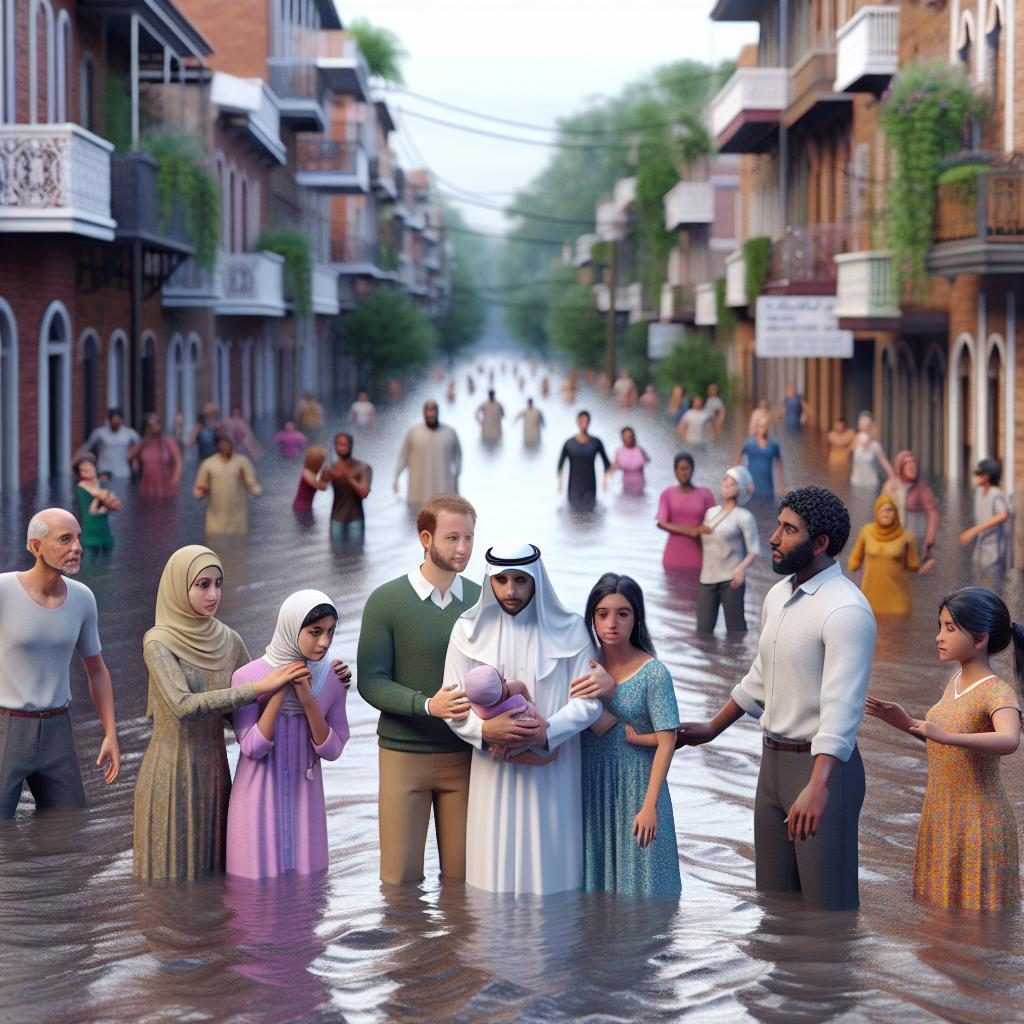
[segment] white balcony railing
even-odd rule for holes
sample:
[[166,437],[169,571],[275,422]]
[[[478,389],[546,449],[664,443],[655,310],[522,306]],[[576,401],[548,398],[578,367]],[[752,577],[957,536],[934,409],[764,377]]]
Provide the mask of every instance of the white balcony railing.
[[574,245],[573,265],[577,267],[581,267],[590,263],[592,259],[592,251],[594,246],[598,243],[599,239],[597,235],[592,233],[588,233],[578,237]]
[[788,104],[789,86],[789,73],[786,67],[744,67],[737,69],[727,83],[711,101],[710,121],[712,134],[717,138],[745,111],[782,112]]
[[837,269],[837,298],[835,314],[838,318],[870,319],[875,318],[893,319],[901,315],[893,278],[891,255],[886,251],[864,251],[838,254],[834,258]]
[[274,94],[262,79],[251,79],[241,78],[221,72],[215,72],[211,88],[211,100],[225,115],[245,118],[245,125],[251,138],[258,144],[280,165],[287,162],[287,151],[280,135],[280,112]]
[[316,66],[333,92],[338,95],[348,95],[361,102],[366,102],[370,95],[369,81],[370,73],[365,59],[355,39],[339,31],[326,31],[319,33]]
[[837,33],[836,77],[834,87],[837,92],[848,90],[852,86],[881,88],[898,70],[899,28],[899,7],[894,5],[872,5],[861,8]]
[[698,284],[696,291],[695,314],[695,325],[700,326],[717,326],[717,312],[716,289],[714,282]]
[[[592,289],[597,310],[602,313],[608,313],[610,305],[610,290],[608,285],[604,283],[594,284]],[[616,290],[616,312],[628,312],[630,308],[630,299],[628,288],[619,286]]]
[[162,305],[169,307],[213,307],[217,315],[282,316],[286,314],[283,274],[284,257],[269,252],[233,253],[218,251],[215,269],[209,270],[199,267],[194,260],[186,261],[168,280],[162,290]]
[[725,298],[725,304],[730,307],[742,307],[748,305],[746,286],[746,270],[745,257],[742,250],[738,250],[725,258],[726,293]]
[[79,235],[109,241],[114,239],[115,223],[111,215],[111,156],[113,145],[73,123],[32,125],[22,124],[0,125],[0,233],[51,233]]
[[312,272],[312,304],[314,313],[320,315],[337,315],[340,311],[338,288],[338,274],[331,266],[314,262]]
[[648,318],[643,303],[643,285],[639,282],[633,282],[625,287],[628,318],[630,324],[639,323]]
[[711,224],[714,220],[714,189],[710,182],[693,182],[681,181],[664,196],[665,220],[666,230],[673,231],[680,227],[696,224]]
[[667,262],[667,283],[673,286],[683,286],[686,282],[686,264],[683,251],[678,247],[674,247],[669,254]]

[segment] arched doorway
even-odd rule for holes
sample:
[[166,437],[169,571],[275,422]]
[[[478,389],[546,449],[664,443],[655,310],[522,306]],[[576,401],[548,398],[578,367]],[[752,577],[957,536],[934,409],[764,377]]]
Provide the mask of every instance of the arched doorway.
[[913,418],[917,405],[915,391],[915,366],[909,349],[905,346],[901,346],[897,353],[896,368],[896,403],[890,414],[894,421],[894,439],[891,451],[914,448],[914,429]]
[[71,449],[71,423],[70,419],[71,399],[71,324],[66,308],[62,303],[54,301],[47,309],[42,321],[39,339],[38,414],[38,476],[41,482],[70,472]]
[[989,456],[1004,461],[1006,452],[1004,428],[1005,420],[1005,362],[1003,358],[1002,339],[997,336],[991,339],[986,374],[987,399],[985,432],[986,450]]
[[202,363],[202,346],[201,341],[197,334],[191,333],[186,344],[187,355],[182,378],[182,387],[180,401],[182,410],[186,418],[186,422],[191,424],[196,422],[198,414],[197,392],[199,371]]
[[219,340],[215,341],[215,377],[214,400],[222,417],[230,416],[231,400],[230,355],[230,343]]
[[99,407],[99,376],[100,342],[95,330],[89,329],[81,335],[79,342],[79,384],[82,403],[82,418],[84,436],[88,436],[91,431],[101,423],[101,411]]
[[934,478],[941,478],[944,471],[945,454],[944,433],[946,418],[944,409],[946,385],[945,358],[938,346],[931,346],[926,357],[923,374],[924,397],[920,460],[921,467]]
[[974,339],[966,332],[958,338],[952,349],[948,378],[949,447],[947,458],[947,474],[951,480],[963,481],[970,478],[972,465],[975,434],[974,425],[974,392],[972,379],[974,368]]
[[127,336],[123,330],[115,330],[111,336],[108,347],[107,362],[107,409],[118,408],[128,419],[130,414],[127,399],[127,379],[128,359],[127,355],[128,341]]
[[[167,347],[165,366],[165,407],[164,414],[165,428],[169,431],[173,429],[174,420],[177,413],[183,411],[185,355],[184,343],[180,334],[174,334]],[[186,417],[186,424],[190,426],[190,422]]]
[[156,375],[157,371],[156,358],[156,339],[152,332],[146,332],[143,336],[141,344],[140,363],[141,391],[141,409],[139,413],[140,418],[156,411]]
[[881,393],[882,444],[887,452],[892,453],[894,449],[896,431],[895,426],[896,412],[894,399],[895,395],[895,387],[894,370],[891,349],[885,346],[881,354],[882,367],[881,372]]
[[0,493],[7,493],[17,489],[19,484],[19,407],[17,322],[12,309],[5,300],[0,299]]

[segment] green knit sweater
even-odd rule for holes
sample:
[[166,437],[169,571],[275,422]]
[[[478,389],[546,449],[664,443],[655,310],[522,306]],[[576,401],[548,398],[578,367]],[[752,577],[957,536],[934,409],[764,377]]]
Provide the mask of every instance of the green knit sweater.
[[358,691],[367,702],[381,711],[378,727],[379,746],[386,749],[425,754],[458,752],[467,748],[442,719],[428,716],[425,709],[426,700],[440,689],[450,634],[456,621],[479,597],[481,587],[462,577],[463,601],[453,598],[446,608],[441,609],[430,599],[421,600],[405,575],[378,587],[370,596],[363,611],[357,657]]

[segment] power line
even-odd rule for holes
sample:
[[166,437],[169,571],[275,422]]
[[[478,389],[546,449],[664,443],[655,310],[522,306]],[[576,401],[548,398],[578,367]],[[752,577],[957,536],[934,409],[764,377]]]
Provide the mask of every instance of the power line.
[[440,193],[456,201],[504,213],[510,217],[518,217],[529,220],[535,220],[549,223],[589,227],[594,228],[596,221],[592,218],[585,220],[558,217],[527,211],[506,208],[500,204],[493,204],[461,197],[447,193]]

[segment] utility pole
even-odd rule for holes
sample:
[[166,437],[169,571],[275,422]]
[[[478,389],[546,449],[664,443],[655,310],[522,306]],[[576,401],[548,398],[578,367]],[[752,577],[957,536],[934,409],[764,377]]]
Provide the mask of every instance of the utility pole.
[[616,324],[617,302],[618,251],[617,239],[614,235],[610,241],[609,286],[609,307],[606,324],[605,372],[609,385],[614,382],[615,372]]

